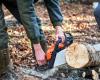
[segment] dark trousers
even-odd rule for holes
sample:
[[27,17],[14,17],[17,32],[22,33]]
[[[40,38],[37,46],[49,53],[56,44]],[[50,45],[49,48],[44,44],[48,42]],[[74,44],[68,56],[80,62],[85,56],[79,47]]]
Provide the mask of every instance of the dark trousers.
[[[14,1],[10,0],[1,0],[0,3],[0,48],[5,48],[9,46],[7,46],[8,40],[7,27],[5,26],[4,15],[2,9],[2,4],[4,4],[8,9],[15,17],[20,23],[22,23],[25,29],[29,39],[34,43],[38,43],[39,41],[44,39],[44,35],[42,30],[41,27],[41,22],[39,18],[37,16],[35,12],[34,5],[34,0],[16,0],[18,1],[12,0]],[[63,18],[61,12],[59,1],[60,0],[44,0],[46,6],[50,17],[51,21],[52,22],[54,27],[58,25],[61,25]]]
[[94,11],[94,15],[98,25],[99,30],[100,28],[100,1],[99,4],[95,9]]

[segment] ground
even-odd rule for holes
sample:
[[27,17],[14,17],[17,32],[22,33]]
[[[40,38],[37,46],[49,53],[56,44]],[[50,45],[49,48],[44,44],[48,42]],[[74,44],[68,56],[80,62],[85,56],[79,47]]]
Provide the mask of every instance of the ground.
[[[97,28],[97,24],[93,15],[93,12],[92,5],[86,5],[78,4],[74,3],[72,4],[66,3],[68,4],[61,4],[61,6],[62,12],[64,17],[63,26],[65,32],[70,32],[74,37],[74,41],[77,42],[85,42],[93,44],[98,43],[100,42],[100,34],[98,29]],[[14,69],[18,72],[20,67],[31,68],[35,65],[35,62],[34,57],[32,57],[31,45],[29,39],[28,39],[25,31],[23,27],[23,26],[16,22],[16,20],[12,17],[11,17],[9,12],[6,9],[5,11],[6,15],[5,19],[8,26],[9,40],[9,47],[11,54],[11,58],[14,65]],[[50,20],[48,16],[47,11],[45,7],[45,6],[38,4],[36,6],[36,10],[38,15],[42,21],[42,27],[45,33],[46,37],[48,41],[48,44],[49,46],[54,43],[55,39],[55,34],[54,36],[55,31],[50,22]],[[27,75],[23,75],[23,79],[21,80],[40,80],[40,78],[32,76]],[[58,73],[61,73],[61,77],[58,79],[61,80],[69,80],[64,78],[66,75],[68,79],[68,73],[66,73],[67,75],[61,72]],[[57,77],[59,77],[59,75],[56,74],[55,77],[49,79],[52,80],[58,80]],[[82,79],[75,79],[76,80],[84,80]],[[75,80],[73,79],[69,79],[71,80]],[[85,80],[87,80],[87,79],[83,79]]]

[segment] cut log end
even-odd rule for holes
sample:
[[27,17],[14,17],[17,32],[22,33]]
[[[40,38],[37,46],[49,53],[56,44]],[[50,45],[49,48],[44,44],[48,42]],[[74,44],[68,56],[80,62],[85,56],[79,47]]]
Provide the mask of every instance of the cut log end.
[[70,46],[69,46],[66,52],[66,60],[69,66],[70,65],[72,67],[77,68],[81,68],[88,64],[89,60],[89,56],[88,51],[85,45],[77,43],[74,43]]

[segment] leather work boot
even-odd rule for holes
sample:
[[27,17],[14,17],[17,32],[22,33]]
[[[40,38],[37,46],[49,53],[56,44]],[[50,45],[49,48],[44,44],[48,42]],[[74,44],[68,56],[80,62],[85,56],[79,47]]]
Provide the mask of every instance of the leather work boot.
[[18,75],[13,71],[15,70],[13,70],[9,67],[7,70],[0,75],[0,80],[19,80],[18,77]]
[[15,73],[12,69],[12,67],[9,54],[9,50],[7,49],[3,49],[1,50],[0,51],[0,80],[18,80],[18,78]]

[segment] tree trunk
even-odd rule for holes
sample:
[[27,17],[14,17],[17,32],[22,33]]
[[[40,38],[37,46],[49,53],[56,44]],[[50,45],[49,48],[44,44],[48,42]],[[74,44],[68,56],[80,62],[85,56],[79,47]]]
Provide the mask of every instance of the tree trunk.
[[100,44],[92,45],[85,43],[81,44],[79,43],[74,43],[66,49],[66,60],[69,66],[76,68],[79,68],[91,66],[95,66],[100,65]]

